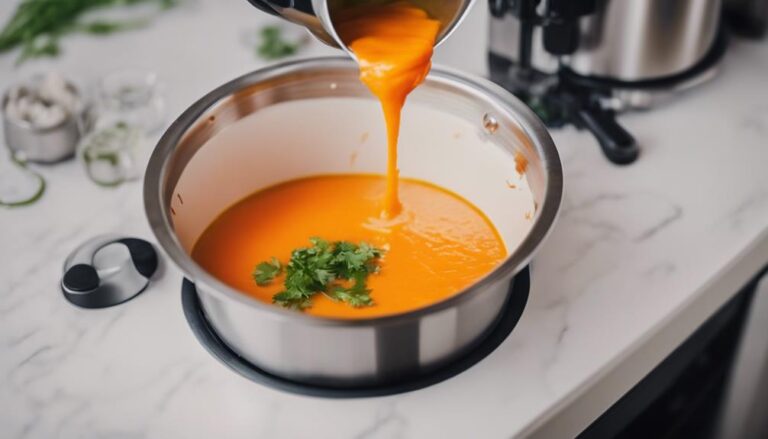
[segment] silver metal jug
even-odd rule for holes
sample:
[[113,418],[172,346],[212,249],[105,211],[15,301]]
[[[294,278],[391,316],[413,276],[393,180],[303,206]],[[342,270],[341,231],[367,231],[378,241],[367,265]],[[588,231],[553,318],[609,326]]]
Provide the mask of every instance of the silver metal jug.
[[436,45],[438,45],[453,31],[463,18],[474,0],[248,0],[251,4],[264,11],[305,27],[316,37],[321,41],[331,46],[340,48],[351,54],[347,47],[335,30],[334,19],[341,11],[347,8],[367,3],[376,4],[400,2],[410,3],[424,10],[433,18],[441,22],[441,28],[437,38]]

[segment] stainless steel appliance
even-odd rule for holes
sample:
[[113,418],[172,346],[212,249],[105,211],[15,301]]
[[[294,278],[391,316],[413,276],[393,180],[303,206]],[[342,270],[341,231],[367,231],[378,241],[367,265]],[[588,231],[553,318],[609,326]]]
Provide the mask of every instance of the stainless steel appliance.
[[526,101],[551,126],[573,123],[594,133],[607,157],[616,164],[632,163],[639,156],[639,149],[633,137],[616,122],[616,113],[628,110],[646,110],[682,91],[702,83],[713,77],[725,51],[727,30],[757,38],[764,33],[768,19],[768,0],[489,0],[491,14],[489,48],[489,63],[491,78]]
[[716,0],[491,0],[489,59],[492,79],[527,101],[551,126],[570,122],[593,131],[608,159],[620,164],[630,163],[638,157],[639,149],[631,135],[615,121],[615,112],[633,109],[647,109],[671,93],[696,85],[711,77],[725,47],[720,30],[722,1]]
[[[489,50],[541,72],[554,73],[561,65],[580,75],[607,78],[624,82],[655,80],[681,73],[691,68],[704,57],[713,45],[719,23],[721,0],[656,0],[624,1],[620,0],[562,1],[552,0],[548,2],[499,2],[491,9],[494,17],[490,24]],[[521,45],[526,36],[520,33],[531,29],[530,59],[523,59]],[[530,15],[512,9],[512,3],[517,3],[519,8],[533,8]]]
[[[385,148],[363,148],[350,169],[349,151],[363,136],[372,145],[386,144],[378,104],[359,80],[356,63],[346,59],[329,58],[300,61],[253,72],[221,86],[192,105],[168,129],[155,149],[145,174],[144,196],[148,219],[160,246],[194,283],[205,315],[219,336],[236,353],[266,372],[301,383],[341,387],[387,384],[444,365],[477,345],[497,323],[515,275],[526,266],[552,226],[559,208],[562,191],[562,173],[557,152],[543,124],[528,107],[495,84],[437,68],[409,98],[406,114],[410,122],[401,133],[404,154],[399,157],[402,174],[431,181],[469,197],[497,226],[511,254],[488,275],[457,294],[431,306],[396,315],[355,320],[319,318],[260,302],[213,277],[195,263],[189,253],[200,234],[221,211],[254,191],[277,182],[308,175],[347,172],[376,172],[385,158]],[[526,179],[515,180],[519,188],[511,190],[505,179],[515,177],[518,153],[527,159]],[[528,205],[535,210],[533,217],[514,207],[525,193]],[[468,169],[482,170],[470,179],[456,178]],[[527,184],[529,192],[520,191]]]

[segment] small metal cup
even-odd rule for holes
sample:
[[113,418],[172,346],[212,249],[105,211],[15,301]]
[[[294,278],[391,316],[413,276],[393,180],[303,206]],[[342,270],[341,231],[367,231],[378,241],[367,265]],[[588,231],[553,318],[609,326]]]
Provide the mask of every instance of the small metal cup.
[[[5,109],[11,94],[5,92],[0,108],[3,116],[4,135],[7,146],[15,156],[27,161],[50,164],[54,163],[73,157],[78,143],[83,133],[85,121],[78,112],[70,113],[58,124],[50,127],[37,128],[28,122],[17,120],[7,116]],[[77,89],[70,83],[69,85],[77,94]]]

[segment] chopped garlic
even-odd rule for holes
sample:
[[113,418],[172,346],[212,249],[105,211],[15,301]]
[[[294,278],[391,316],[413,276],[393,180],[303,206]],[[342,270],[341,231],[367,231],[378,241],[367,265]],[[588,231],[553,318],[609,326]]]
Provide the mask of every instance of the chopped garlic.
[[9,92],[4,111],[7,117],[17,122],[30,124],[33,128],[40,129],[52,128],[62,123],[70,116],[76,114],[78,103],[78,97],[76,91],[66,80],[56,73],[50,73],[43,77],[37,78],[28,84],[15,86]]

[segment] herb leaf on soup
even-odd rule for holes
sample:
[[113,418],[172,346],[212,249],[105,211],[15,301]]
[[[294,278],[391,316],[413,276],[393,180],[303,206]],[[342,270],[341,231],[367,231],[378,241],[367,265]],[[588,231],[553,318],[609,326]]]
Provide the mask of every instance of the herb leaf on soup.
[[350,287],[336,286],[333,288],[329,295],[333,299],[347,303],[354,307],[364,307],[373,305],[373,301],[370,295],[371,290],[366,287],[366,282],[365,275],[359,273],[354,276],[354,281]]
[[257,265],[253,273],[253,277],[258,286],[263,286],[268,285],[273,281],[275,277],[282,273],[282,265],[279,260],[273,257],[270,261],[262,262]]
[[[313,295],[321,293],[334,300],[346,303],[354,307],[372,306],[374,303],[366,284],[368,275],[379,272],[379,264],[383,251],[363,242],[357,244],[345,241],[329,242],[320,238],[314,237],[310,239],[311,246],[299,248],[293,251],[285,269],[286,275],[283,290],[273,296],[273,302],[289,309],[302,310],[311,307]],[[258,263],[254,272],[254,279],[259,286],[269,285],[282,271],[282,265],[275,257],[272,261]]]

